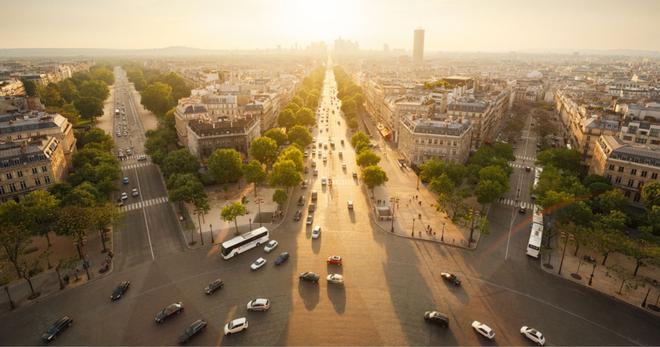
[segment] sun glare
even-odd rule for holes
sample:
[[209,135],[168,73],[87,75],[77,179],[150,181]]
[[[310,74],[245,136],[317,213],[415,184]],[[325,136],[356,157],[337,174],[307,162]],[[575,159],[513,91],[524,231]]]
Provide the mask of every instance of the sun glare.
[[356,6],[356,2],[343,1],[307,0],[292,0],[284,2],[282,8],[284,18],[289,18],[284,24],[287,28],[283,28],[300,39],[326,41],[331,41],[339,37],[349,37],[355,34],[356,28],[357,11],[355,11]]

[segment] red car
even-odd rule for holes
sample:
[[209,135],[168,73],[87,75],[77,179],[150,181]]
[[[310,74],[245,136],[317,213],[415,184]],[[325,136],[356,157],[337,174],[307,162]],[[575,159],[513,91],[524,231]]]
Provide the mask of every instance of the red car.
[[342,264],[342,259],[341,257],[337,255],[334,255],[327,258],[327,264],[332,264],[341,266]]

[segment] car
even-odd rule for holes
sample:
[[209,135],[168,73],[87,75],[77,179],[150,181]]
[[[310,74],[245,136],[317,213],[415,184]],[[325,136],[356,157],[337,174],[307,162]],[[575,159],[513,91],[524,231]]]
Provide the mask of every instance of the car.
[[302,196],[300,196],[297,202],[297,206],[304,206],[305,202],[304,197]]
[[338,284],[342,284],[344,283],[344,279],[342,275],[341,274],[337,274],[331,273],[326,278],[328,282],[329,283]]
[[324,155],[322,160],[323,160],[324,163],[328,162],[327,161],[327,157],[328,156]]
[[343,171],[344,169],[344,172],[347,168],[347,167],[345,163],[344,162],[341,166]]
[[313,214],[309,213],[307,216],[306,220],[306,224],[309,225],[311,225],[313,222]]
[[73,324],[73,320],[68,316],[64,316],[59,319],[52,324],[47,330],[47,331],[42,334],[42,341],[49,342],[53,340],[61,333]]
[[352,200],[348,200],[347,203],[347,207],[349,210],[353,210],[354,206]]
[[340,141],[341,145],[344,145],[344,141],[342,138]]
[[481,335],[491,340],[495,337],[495,334],[493,330],[487,325],[475,320],[476,321],[473,321],[471,325],[474,329],[477,332]]
[[204,289],[204,293],[207,295],[211,295],[224,286],[222,279],[218,278],[209,283]]
[[187,342],[194,336],[205,329],[207,325],[206,321],[200,319],[195,321],[189,326],[185,329],[183,333],[179,338],[179,344],[183,344]]
[[125,185],[129,184],[129,177],[123,177],[122,182]]
[[310,203],[308,206],[308,212],[311,213],[315,211],[315,203]]
[[318,283],[318,281],[320,277],[317,273],[311,272],[301,272],[299,275],[299,279],[303,281],[307,281],[315,283]]
[[276,258],[275,263],[275,265],[280,265],[287,261],[289,257],[289,253],[287,252],[283,252]]
[[[307,182],[307,180],[303,180],[301,184],[301,188],[304,189],[306,189],[308,185]],[[307,169],[306,167],[305,169]]]
[[521,203],[519,207],[519,210],[518,210],[520,214],[526,214],[526,210],[527,210],[525,206]]
[[443,272],[442,271],[441,276],[443,279],[444,280],[451,283],[456,286],[459,286],[461,283],[460,279],[455,275],[451,273]]
[[146,155],[142,154],[143,155],[139,155],[137,158],[138,161],[146,161],[147,159]]
[[525,166],[525,170],[526,172],[530,172],[531,171],[531,167],[527,166]]
[[225,336],[244,331],[248,328],[248,322],[246,318],[245,317],[241,317],[233,320],[228,323],[224,326],[224,332]]
[[332,184],[333,182],[331,178],[328,178],[328,185],[331,186],[332,186]]
[[158,323],[162,323],[169,318],[175,314],[180,314],[184,309],[182,302],[177,302],[169,305],[164,308],[155,315],[155,322]]
[[318,176],[318,169],[314,169],[313,174],[313,176]]
[[520,330],[520,333],[535,343],[540,346],[543,346],[545,343],[545,339],[542,333],[535,329],[527,326],[522,326]]
[[320,237],[321,231],[321,227],[317,225],[313,228],[311,236],[313,240],[314,239],[318,239]]
[[133,154],[132,149],[128,148],[130,149],[126,149],[126,155],[131,155]]
[[278,242],[275,240],[270,240],[264,247],[264,251],[267,253],[269,253],[278,246]]
[[117,201],[117,207],[121,207],[124,206],[124,202],[120,197]]
[[335,255],[333,255],[327,258],[327,264],[331,265],[337,265],[341,266],[342,264],[342,260],[341,256]]
[[263,258],[261,257],[256,260],[250,265],[251,270],[255,271],[259,269],[265,265],[267,261]]
[[343,158],[343,155],[341,151],[338,152],[338,157],[341,158]]
[[128,198],[128,194],[126,192],[122,192],[121,196],[121,200],[127,200]]
[[252,300],[246,305],[246,309],[249,311],[267,311],[270,307],[270,302],[268,299],[264,298],[259,298]]
[[352,172],[352,177],[355,179],[359,178],[358,177],[356,172]]
[[300,221],[302,214],[301,210],[297,210],[294,215],[294,221]]
[[321,183],[322,185],[326,185],[327,181],[325,177],[322,177],[321,179]]
[[116,287],[111,295],[111,301],[115,301],[121,299],[121,298],[126,292],[129,288],[130,286],[130,282],[128,281],[121,281],[117,287]]
[[437,311],[426,311],[424,315],[424,317],[425,321],[439,325],[443,327],[448,327],[449,323],[449,321],[448,317],[444,314]]

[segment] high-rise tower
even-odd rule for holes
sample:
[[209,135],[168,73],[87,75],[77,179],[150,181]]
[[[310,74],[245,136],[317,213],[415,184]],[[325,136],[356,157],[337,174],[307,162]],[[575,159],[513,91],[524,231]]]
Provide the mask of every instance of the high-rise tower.
[[423,28],[418,28],[414,31],[414,35],[413,58],[413,64],[423,64],[424,42],[424,33],[425,33]]

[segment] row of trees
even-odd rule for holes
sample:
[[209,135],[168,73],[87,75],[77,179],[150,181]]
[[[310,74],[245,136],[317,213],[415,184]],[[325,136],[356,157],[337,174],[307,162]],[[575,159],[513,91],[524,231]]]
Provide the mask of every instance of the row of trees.
[[304,78],[296,94],[280,113],[278,116],[278,125],[288,131],[296,126],[313,127],[316,123],[316,116],[314,111],[318,106],[320,95],[320,91],[323,85],[324,75],[324,71],[323,67],[319,67],[311,72],[308,76]]
[[137,65],[130,64],[124,66],[129,79],[134,85],[141,95],[141,104],[148,110],[159,116],[163,116],[174,107],[175,107],[179,99],[190,96],[191,86],[185,79],[175,72],[163,73],[159,70],[143,68]]
[[375,187],[385,184],[389,180],[386,174],[378,165],[381,159],[379,156],[370,149],[370,138],[364,133],[359,131],[351,137],[351,144],[354,148],[356,152],[356,163],[361,169],[361,178],[368,188],[372,190],[372,194]]
[[114,77],[111,66],[101,65],[95,65],[88,71],[74,73],[72,77],[61,81],[57,83],[50,83],[44,86],[36,86],[33,81],[23,81],[27,95],[32,96],[38,96],[48,111],[62,114],[73,124],[78,123],[80,115],[81,117],[92,120],[96,117],[103,115],[103,104],[109,95],[109,90],[108,86],[114,84]]
[[350,76],[339,65],[334,68],[334,73],[337,85],[338,96],[342,103],[341,109],[348,125],[350,129],[355,130],[358,128],[358,116],[365,110],[363,109],[364,97],[361,88],[355,84]]
[[[101,130],[95,129],[77,134],[79,150],[73,155],[73,169],[65,181],[51,186],[48,191],[42,190],[31,192],[19,202],[11,200],[0,205],[0,244],[8,261],[12,264],[17,276],[26,280],[31,290],[31,298],[38,296],[32,284],[31,277],[40,271],[43,258],[29,259],[25,256],[35,236],[47,239],[48,249],[44,254],[45,260],[50,265],[49,255],[51,243],[49,237],[50,232],[71,237],[77,249],[79,260],[85,260],[84,247],[87,233],[94,230],[99,231],[103,249],[106,250],[105,230],[120,217],[120,213],[110,198],[110,193],[116,189],[116,183],[120,173],[119,164],[110,151],[113,145],[112,139]],[[66,263],[61,260],[56,266],[57,273]]]
[[596,175],[584,175],[580,163],[580,155],[577,151],[563,148],[543,150],[537,157],[537,162],[544,168],[535,191],[537,204],[542,207],[551,227],[546,236],[548,244],[558,231],[568,234],[575,246],[574,254],[577,255],[581,246],[589,246],[604,256],[601,264],[605,265],[608,255],[615,251],[629,256],[637,261],[633,274],[636,275],[640,267],[647,263],[659,263],[660,256],[660,183],[656,181],[647,183],[642,189],[642,197],[646,205],[646,213],[638,214],[630,212],[628,200],[620,191],[614,188],[606,178]]

